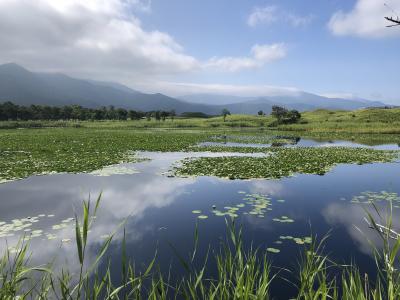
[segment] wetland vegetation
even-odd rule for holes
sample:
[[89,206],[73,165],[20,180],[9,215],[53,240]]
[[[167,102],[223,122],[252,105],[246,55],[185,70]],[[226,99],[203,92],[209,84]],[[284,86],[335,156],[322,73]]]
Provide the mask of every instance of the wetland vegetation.
[[[280,296],[301,299],[360,299],[396,299],[400,293],[400,275],[398,269],[397,220],[399,200],[395,174],[398,157],[399,135],[378,133],[368,129],[362,135],[350,126],[348,131],[329,127],[339,118],[346,118],[347,112],[317,112],[302,114],[302,119],[318,123],[317,115],[328,119],[325,131],[306,129],[312,123],[284,124],[268,128],[269,116],[226,116],[225,123],[221,117],[205,119],[180,119],[161,121],[67,121],[59,128],[56,121],[48,121],[43,128],[0,129],[0,181],[4,181],[2,195],[16,201],[25,190],[33,195],[34,200],[22,194],[21,198],[28,210],[23,214],[2,202],[9,215],[0,219],[0,240],[7,242],[0,265],[0,298],[9,299],[15,298],[106,299],[276,299],[276,290],[289,289]],[[103,190],[107,213],[96,218],[97,205],[84,204],[82,219],[74,218],[73,211],[53,199],[53,195],[71,198],[70,190],[85,183],[95,191]],[[347,225],[346,209],[360,230],[358,236],[351,231],[345,241],[355,257],[330,256],[331,250],[341,244],[344,232],[324,238],[331,227]],[[68,262],[48,256],[37,259],[38,247],[44,240],[56,252],[68,253]],[[35,201],[43,201],[52,208],[38,207],[45,211],[36,214]],[[361,252],[349,241],[353,238],[363,244]],[[351,263],[354,258],[368,262],[366,270],[363,264]],[[358,187],[356,181],[364,176],[369,179]],[[8,122],[3,122],[4,128],[12,128],[16,123]],[[257,128],[245,128],[242,122],[253,124]],[[348,190],[343,196],[336,183]],[[365,250],[365,240],[371,240],[369,251]],[[137,247],[137,241],[145,241],[144,247]],[[317,187],[328,185],[323,194]],[[188,250],[189,231],[193,240]],[[108,223],[110,213],[113,217],[112,222]],[[340,211],[346,216],[335,216]],[[159,241],[166,240],[168,246]]]
[[[21,239],[17,247],[7,251],[0,260],[0,295],[1,299],[154,299],[273,299],[270,293],[271,287],[275,281],[283,281],[294,286],[296,291],[294,299],[378,299],[398,299],[400,295],[400,273],[396,267],[398,262],[400,243],[398,238],[392,242],[394,232],[391,207],[390,203],[394,198],[399,199],[398,195],[383,193],[377,197],[367,193],[370,197],[389,200],[389,209],[385,226],[379,225],[378,220],[373,217],[374,212],[381,216],[377,207],[373,206],[365,211],[366,217],[383,244],[382,250],[372,245],[377,271],[376,279],[361,274],[357,266],[341,264],[333,261],[326,252],[325,246],[328,236],[323,237],[318,241],[316,236],[297,237],[283,236],[274,244],[281,245],[285,240],[293,241],[302,247],[298,266],[294,269],[275,269],[271,263],[272,256],[280,253],[280,249],[269,247],[264,250],[251,247],[247,249],[243,242],[242,228],[237,226],[234,221],[226,219],[226,237],[217,248],[202,255],[196,252],[201,239],[197,226],[193,238],[193,251],[182,257],[177,248],[172,248],[186,271],[184,276],[177,281],[171,280],[170,276],[162,272],[157,265],[157,253],[148,265],[144,266],[143,271],[136,271],[136,266],[127,258],[126,235],[124,230],[121,249],[122,255],[119,280],[116,284],[111,274],[114,267],[110,259],[103,270],[99,270],[100,262],[105,259],[115,232],[106,238],[95,257],[87,264],[87,247],[91,229],[95,224],[95,218],[100,202],[100,194],[93,208],[89,202],[84,202],[82,218],[75,217],[75,250],[78,265],[77,274],[73,274],[70,266],[63,266],[61,271],[55,269],[52,262],[36,266],[31,265],[29,258],[29,244],[25,239]],[[217,276],[208,278],[207,267],[208,262],[215,266]],[[259,195],[247,195],[247,201],[263,198]],[[290,219],[282,215],[281,221]],[[333,269],[337,276],[330,276]],[[200,267],[194,263],[200,259]]]

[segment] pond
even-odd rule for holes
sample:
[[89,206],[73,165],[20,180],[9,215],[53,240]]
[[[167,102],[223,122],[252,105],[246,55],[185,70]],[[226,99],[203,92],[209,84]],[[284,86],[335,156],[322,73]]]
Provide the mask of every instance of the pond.
[[[205,176],[183,178],[171,176],[171,167],[183,159],[189,157],[230,155],[265,156],[263,153],[241,154],[237,153],[143,152],[139,156],[149,159],[137,163],[117,165],[91,174],[55,174],[33,177],[0,185],[0,249],[12,248],[23,234],[32,235],[31,243],[32,261],[43,264],[53,257],[61,264],[75,265],[77,258],[74,240],[74,216],[81,213],[81,203],[90,194],[93,201],[102,191],[102,199],[97,217],[89,235],[89,256],[94,257],[105,238],[117,230],[116,235],[108,254],[113,262],[113,270],[117,277],[121,253],[122,226],[126,231],[127,252],[130,258],[135,261],[138,268],[150,262],[157,251],[157,261],[164,271],[173,270],[171,276],[176,279],[185,272],[171,246],[172,244],[183,257],[193,250],[193,239],[196,223],[198,223],[199,237],[198,255],[195,263],[201,264],[210,245],[216,247],[226,238],[226,227],[225,218],[230,219],[233,214],[237,224],[241,224],[243,232],[243,242],[248,246],[259,247],[260,251],[267,252],[273,266],[295,270],[298,265],[299,255],[307,244],[310,236],[316,235],[319,239],[330,233],[325,246],[331,258],[339,263],[352,262],[358,265],[362,274],[366,272],[373,278],[376,267],[366,238],[377,241],[376,235],[364,220],[365,212],[361,202],[373,199],[396,199],[400,192],[400,169],[397,162],[359,165],[338,165],[324,175],[298,174],[292,177],[273,180],[231,180]],[[295,288],[279,278],[272,287],[272,293],[276,299],[286,299],[294,295]],[[300,140],[298,144],[319,147],[337,145],[351,147],[360,145],[343,141],[319,142],[311,140]],[[394,228],[400,228],[400,208],[395,205],[394,210]],[[379,145],[373,147],[380,149],[398,149],[398,145]],[[215,271],[211,265],[206,271],[211,275]],[[281,272],[280,277],[288,278],[292,275]]]

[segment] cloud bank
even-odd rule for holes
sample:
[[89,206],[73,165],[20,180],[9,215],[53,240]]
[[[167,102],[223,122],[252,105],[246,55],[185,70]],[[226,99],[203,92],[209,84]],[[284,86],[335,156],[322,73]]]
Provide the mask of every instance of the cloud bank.
[[400,1],[396,0],[388,1],[385,2],[380,0],[357,0],[355,6],[349,12],[338,11],[332,16],[328,24],[329,29],[334,35],[341,36],[355,36],[369,38],[379,38],[393,36],[400,36],[400,31],[387,28],[386,26],[391,24],[384,17],[393,16],[393,12],[400,11]]
[[29,0],[1,0],[0,5],[0,63],[15,62],[34,70],[65,72],[73,76],[122,81],[126,83],[160,78],[207,70],[228,72],[261,67],[267,63],[282,58],[287,54],[284,44],[256,45],[252,48],[250,57],[216,57],[202,61],[186,53],[183,46],[167,33],[156,30],[146,30],[136,15],[138,12],[151,12],[151,0]]
[[184,53],[183,48],[168,34],[158,31],[147,31],[143,29],[140,21],[127,11],[148,10],[148,2],[142,2],[138,0],[59,0],[34,0],[30,1],[18,0],[1,0],[0,5],[0,38],[2,45],[0,49],[0,56],[3,61],[16,61],[27,66],[52,69],[58,69],[66,71],[79,69],[87,73],[112,72],[132,73],[157,74],[184,72],[195,69],[199,63],[195,58]]

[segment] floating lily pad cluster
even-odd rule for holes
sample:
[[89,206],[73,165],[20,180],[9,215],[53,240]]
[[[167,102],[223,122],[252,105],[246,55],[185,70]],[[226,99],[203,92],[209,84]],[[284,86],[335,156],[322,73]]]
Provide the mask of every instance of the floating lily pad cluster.
[[280,240],[289,240],[293,241],[297,244],[303,245],[304,244],[311,244],[312,242],[312,238],[310,236],[302,237],[284,236],[279,236]]
[[209,217],[206,215],[202,214],[202,211],[200,210],[193,210],[192,213],[198,215],[198,217],[196,218],[201,219],[206,219]]
[[272,220],[276,222],[287,223],[293,223],[294,221],[295,220],[288,218],[290,217],[284,216],[283,216],[279,218],[273,218]]
[[266,212],[272,210],[271,205],[272,205],[271,200],[267,195],[257,194],[247,194],[245,198],[242,200],[245,200],[247,204],[251,206],[252,208],[247,214],[256,216],[262,218],[264,217]]
[[[24,240],[27,241],[33,239],[33,238],[44,237],[49,240],[53,240],[57,238],[57,231],[68,227],[72,225],[74,218],[69,218],[62,220],[60,224],[56,224],[52,226],[52,232],[45,232],[41,229],[33,228],[35,223],[37,223],[47,218],[54,218],[53,214],[44,215],[46,214],[41,214],[37,216],[19,219],[15,219],[9,222],[0,221],[0,238],[7,238],[15,236],[15,235],[24,236]],[[62,242],[68,242],[70,239],[63,239]]]
[[382,191],[378,192],[367,191],[363,192],[359,195],[353,197],[350,202],[352,203],[367,204],[375,203],[376,202],[389,201],[393,203],[393,207],[398,208],[400,208],[400,195],[395,192]]
[[265,133],[261,134],[255,134],[253,133],[248,135],[218,135],[210,137],[210,141],[217,142],[231,142],[236,143],[259,144],[267,144],[278,143],[282,145],[290,144],[294,144],[298,139],[297,137],[285,137],[277,135],[266,135]]
[[[314,147],[276,148],[271,147],[259,149],[249,148],[233,147],[230,150],[238,152],[258,152],[263,151],[269,155],[262,157],[205,157],[183,160],[181,165],[175,169],[176,174],[186,176],[214,176],[232,179],[271,178],[279,178],[291,176],[297,173],[324,175],[327,172],[334,166],[341,163],[352,164],[361,164],[377,162],[390,162],[399,156],[399,151],[389,151],[364,148],[336,147],[326,147],[322,148]],[[225,147],[217,147],[218,151]],[[208,147],[209,150],[214,147]]]
[[95,176],[103,176],[105,177],[115,175],[130,175],[138,173],[139,172],[135,169],[131,167],[129,168],[124,166],[114,165],[112,166],[107,166],[99,170],[91,171],[93,172],[89,173]]
[[[312,239],[310,236],[302,237],[284,236],[279,236],[280,239],[274,242],[274,244],[278,245],[282,245],[283,243],[283,241],[287,240],[292,241],[299,245],[310,244],[312,243]],[[270,247],[271,248],[267,248],[267,251],[273,253],[279,253],[280,251],[279,249]]]
[[238,213],[239,209],[244,207],[244,205],[243,204],[239,204],[234,207],[230,206],[225,206],[223,211],[215,209],[212,210],[212,213],[216,216],[228,216],[232,218],[235,218],[239,216]]
[[[247,194],[243,191],[238,191],[239,194],[244,194],[245,196],[243,199],[244,203],[239,203],[233,206],[225,206],[220,209],[213,205],[209,211],[214,215],[220,217],[226,217],[237,218],[241,212],[244,215],[248,215],[261,218],[264,218],[267,211],[272,211],[272,199],[265,195],[257,193]],[[209,216],[202,214],[201,210],[192,210],[192,213],[198,215],[198,219],[205,219]],[[291,223],[295,221],[285,216],[280,217],[282,218],[275,219],[283,223]],[[279,201],[280,203],[285,202],[281,198]],[[250,208],[250,210],[245,210],[246,206]]]

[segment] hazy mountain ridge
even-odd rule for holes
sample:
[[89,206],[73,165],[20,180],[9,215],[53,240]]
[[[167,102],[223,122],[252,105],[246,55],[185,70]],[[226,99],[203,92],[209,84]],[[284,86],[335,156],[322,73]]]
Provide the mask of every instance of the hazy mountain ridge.
[[335,109],[354,109],[372,106],[385,106],[380,102],[360,100],[332,99],[304,92],[300,92],[295,96],[246,97],[242,97],[225,95],[197,94],[181,97],[181,100],[158,93],[154,94],[148,94],[137,91],[118,83],[76,79],[63,74],[55,73],[39,73],[31,72],[14,63],[0,65],[0,102],[11,101],[20,105],[27,105],[36,104],[58,106],[75,104],[90,108],[112,105],[116,107],[145,111],[158,110],[174,110],[178,113],[187,112],[202,112],[208,114],[219,114],[224,107],[233,113],[256,114],[260,109],[266,113],[270,112],[273,105],[282,105],[288,108],[302,111],[320,108]]

